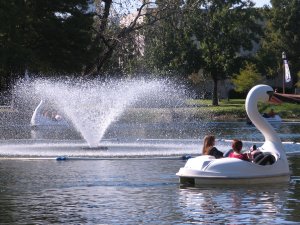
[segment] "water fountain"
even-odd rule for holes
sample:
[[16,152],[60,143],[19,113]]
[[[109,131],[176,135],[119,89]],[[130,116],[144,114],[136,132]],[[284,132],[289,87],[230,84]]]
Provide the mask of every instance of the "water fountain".
[[[219,149],[226,151],[231,144],[226,140],[239,137],[245,141],[245,145],[251,146],[253,142],[258,143],[261,139],[260,135],[257,138],[255,129],[243,123],[235,122],[233,127],[233,122],[213,123],[194,120],[192,115],[187,119],[181,114],[174,119],[172,114],[173,108],[183,103],[185,96],[185,90],[166,80],[111,80],[107,81],[95,80],[79,80],[73,79],[63,80],[36,79],[30,82],[20,82],[16,85],[15,92],[18,115],[12,118],[11,123],[0,127],[0,156],[9,157],[34,158],[51,158],[63,155],[81,158],[108,158],[159,157],[180,157],[186,154],[196,155],[200,153],[202,142],[201,138],[208,133],[214,133],[218,139],[224,139],[217,143]],[[71,125],[71,130],[77,134],[68,138],[61,136],[66,134],[64,128],[61,132],[57,127],[41,129],[32,129],[29,124],[31,115],[42,98],[56,109],[63,113]],[[290,152],[297,151],[297,145],[290,143],[288,148]],[[299,140],[298,136],[291,138],[291,133],[283,140]],[[158,113],[153,113],[149,118],[147,113],[156,111],[159,107]],[[153,122],[153,115],[161,119]],[[140,118],[148,120],[140,123]],[[56,134],[49,137],[47,133]],[[168,113],[161,115],[162,110]],[[187,110],[183,108],[174,110]],[[189,112],[194,112],[192,107]],[[42,135],[36,135],[39,131]]]
[[97,148],[108,127],[121,116],[127,108],[137,103],[146,105],[150,101],[162,104],[167,104],[171,99],[174,103],[182,97],[183,91],[177,89],[172,85],[166,81],[160,80],[148,81],[144,80],[116,81],[112,80],[104,82],[97,80],[89,80],[91,81],[81,80],[53,81],[42,79],[37,79],[29,84],[24,82],[18,85],[18,95],[27,99],[34,99],[38,101],[42,99],[52,104],[62,112],[86,141],[90,148]]

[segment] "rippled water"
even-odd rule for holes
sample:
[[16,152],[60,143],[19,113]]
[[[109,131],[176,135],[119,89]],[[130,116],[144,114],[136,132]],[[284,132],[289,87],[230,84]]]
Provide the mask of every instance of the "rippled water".
[[[179,156],[183,154],[199,154],[202,142],[201,138],[209,131],[215,133],[219,139],[217,144],[220,149],[226,149],[231,144],[224,140],[236,137],[243,139],[246,145],[255,142],[261,142],[262,138],[253,127],[249,127],[239,123],[212,123],[207,125],[191,124],[181,129],[174,125],[165,125],[158,127],[154,125],[134,127],[126,124],[110,129],[101,145],[108,146],[108,150],[90,150],[82,148],[87,145],[77,136],[73,134],[65,138],[61,136],[54,137],[49,134],[41,138],[31,135],[31,130],[26,127],[7,127],[0,129],[1,137],[0,146],[0,224],[275,224],[300,223],[300,163],[299,124],[282,125],[277,131],[285,142],[284,146],[288,154],[292,174],[290,183],[276,185],[244,186],[206,186],[199,188],[181,187],[175,174],[185,163]],[[74,160],[58,161],[54,157],[66,153],[72,156]],[[81,160],[77,157],[84,158],[90,160]]]
[[85,160],[63,161],[34,159],[36,160],[28,160],[2,159],[0,163],[0,178],[1,182],[0,195],[0,224],[8,223],[13,224],[43,224],[47,223],[82,224],[208,224],[247,224],[251,223],[280,224],[290,222],[300,222],[299,212],[300,208],[300,171],[299,167],[300,157],[291,158],[291,166],[293,170],[293,174],[291,182],[287,184],[267,186],[211,186],[199,188],[181,188],[175,175],[179,167],[184,166],[184,161],[180,160],[160,159],[145,160],[141,159],[123,160]]

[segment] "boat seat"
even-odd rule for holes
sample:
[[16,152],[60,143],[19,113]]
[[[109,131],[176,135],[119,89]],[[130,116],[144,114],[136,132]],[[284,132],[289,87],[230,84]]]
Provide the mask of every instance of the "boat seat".
[[270,165],[274,164],[276,160],[275,156],[270,153],[266,153],[261,152],[257,153],[254,157],[253,162],[259,165]]
[[231,150],[226,150],[228,151],[224,152],[223,157],[228,157],[229,156],[232,151],[233,153],[233,149],[229,149]]

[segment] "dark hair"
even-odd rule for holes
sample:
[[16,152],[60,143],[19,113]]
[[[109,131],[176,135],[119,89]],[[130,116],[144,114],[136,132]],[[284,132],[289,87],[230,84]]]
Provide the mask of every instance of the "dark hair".
[[242,149],[243,145],[242,141],[235,139],[234,139],[232,143],[232,148],[235,152],[240,153],[241,149]]

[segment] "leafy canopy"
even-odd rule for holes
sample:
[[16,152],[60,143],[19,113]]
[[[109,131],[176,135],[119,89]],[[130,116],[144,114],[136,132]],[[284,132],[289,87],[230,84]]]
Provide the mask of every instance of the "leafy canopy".
[[247,92],[254,86],[262,82],[262,80],[263,80],[261,75],[258,71],[255,65],[251,63],[246,63],[246,66],[240,70],[239,74],[235,74],[233,79],[232,80],[233,83],[237,92],[243,92],[243,93]]

